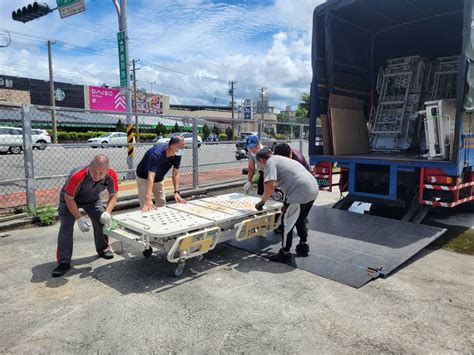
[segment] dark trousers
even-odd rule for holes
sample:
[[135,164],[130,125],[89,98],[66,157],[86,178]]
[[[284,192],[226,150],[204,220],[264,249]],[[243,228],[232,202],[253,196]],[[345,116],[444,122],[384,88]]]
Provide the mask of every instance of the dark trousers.
[[[60,219],[60,227],[58,237],[58,244],[56,256],[59,263],[70,263],[71,261],[73,250],[73,233],[75,221],[75,217],[70,212],[65,202],[60,202],[58,212]],[[78,207],[84,209],[92,223],[95,245],[97,253],[101,254],[103,252],[110,249],[109,239],[103,232],[103,226],[100,221],[100,216],[104,211],[104,207],[102,202],[100,200],[87,204],[78,204]]]
[[264,175],[263,171],[259,170],[259,177],[257,183],[257,194],[259,195],[263,195],[264,191]]
[[314,200],[304,204],[289,204],[285,203],[282,209],[281,223],[283,227],[282,240],[282,246],[283,250],[289,252],[292,246],[293,232],[295,226],[301,242],[307,242],[308,232],[307,223],[306,219],[313,205]]

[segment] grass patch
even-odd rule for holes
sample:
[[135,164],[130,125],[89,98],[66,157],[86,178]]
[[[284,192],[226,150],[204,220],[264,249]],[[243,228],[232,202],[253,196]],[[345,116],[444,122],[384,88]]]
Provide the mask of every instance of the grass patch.
[[42,206],[30,212],[33,217],[34,222],[39,225],[42,226],[48,226],[54,224],[56,221],[56,208],[55,208],[51,206],[45,207],[47,206]]
[[430,225],[442,228],[446,228],[447,230],[444,235],[437,239],[434,243],[434,245],[450,250],[470,255],[474,255],[474,229],[460,226],[446,225],[441,223],[433,222],[433,221],[429,223]]

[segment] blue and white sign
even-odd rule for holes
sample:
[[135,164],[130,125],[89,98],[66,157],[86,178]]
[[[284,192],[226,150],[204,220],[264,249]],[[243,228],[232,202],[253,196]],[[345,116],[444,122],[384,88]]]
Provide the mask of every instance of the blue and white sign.
[[244,116],[243,114],[244,120],[251,120],[252,118],[252,107],[244,107]]

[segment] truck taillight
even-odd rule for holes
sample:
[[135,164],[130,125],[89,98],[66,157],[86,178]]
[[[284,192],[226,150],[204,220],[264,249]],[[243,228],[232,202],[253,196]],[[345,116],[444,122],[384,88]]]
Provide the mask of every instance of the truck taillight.
[[425,176],[425,182],[427,183],[438,184],[449,185],[453,183],[453,178],[448,176],[442,176],[432,175],[428,175],[430,176]]

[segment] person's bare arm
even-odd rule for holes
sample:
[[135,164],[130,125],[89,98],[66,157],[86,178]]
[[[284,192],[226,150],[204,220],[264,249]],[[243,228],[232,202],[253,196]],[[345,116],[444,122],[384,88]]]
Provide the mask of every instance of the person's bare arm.
[[264,183],[264,192],[261,199],[263,200],[261,201],[267,202],[271,197],[277,185],[276,181],[272,180]]
[[250,181],[251,182],[255,173],[255,163],[251,160],[249,158],[248,165],[248,181]]
[[180,176],[179,169],[177,169],[174,167],[173,166],[172,176],[172,180],[174,188],[175,193],[174,194],[175,201],[178,203],[186,203],[186,200],[185,200],[181,197],[179,192],[180,180]]
[[67,207],[71,214],[77,219],[81,218],[81,214],[77,205],[77,204],[74,199],[74,196],[68,195],[70,194],[65,193],[64,196]]
[[117,202],[118,196],[118,192],[112,195],[109,195],[109,198],[106,207],[105,212],[108,212],[110,215]]
[[141,211],[146,212],[150,210],[155,208],[154,204],[153,203],[153,186],[156,173],[154,172],[148,171],[147,183],[146,188],[145,202],[143,207]]

